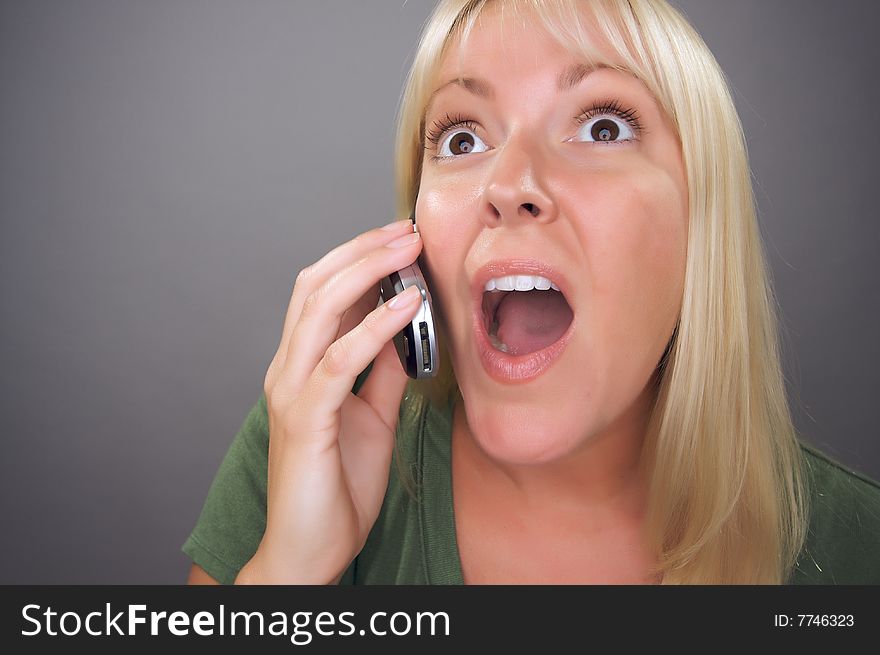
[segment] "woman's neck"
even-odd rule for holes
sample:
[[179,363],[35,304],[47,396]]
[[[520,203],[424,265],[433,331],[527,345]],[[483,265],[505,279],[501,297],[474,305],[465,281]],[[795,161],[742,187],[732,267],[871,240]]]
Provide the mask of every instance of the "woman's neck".
[[453,454],[458,466],[465,466],[481,480],[487,492],[513,498],[522,508],[539,511],[550,506],[556,511],[599,513],[610,511],[640,514],[644,506],[646,482],[641,465],[642,446],[654,397],[649,387],[624,415],[599,433],[584,436],[579,447],[561,459],[536,465],[521,465],[498,461],[488,456],[470,430],[463,403],[459,400],[455,404],[453,418]]

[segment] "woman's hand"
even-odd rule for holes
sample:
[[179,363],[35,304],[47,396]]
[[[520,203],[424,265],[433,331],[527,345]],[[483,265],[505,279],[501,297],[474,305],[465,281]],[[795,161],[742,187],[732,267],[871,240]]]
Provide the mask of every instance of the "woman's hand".
[[[264,385],[270,432],[268,461],[267,526],[257,552],[239,574],[236,583],[326,584],[336,582],[362,548],[377,517],[386,491],[400,403],[407,379],[391,339],[413,318],[419,305],[419,292],[411,288],[377,308],[380,279],[416,261],[422,242],[407,220],[371,230],[338,247],[298,274],[288,309],[279,348],[267,372]],[[356,377],[374,360],[372,371],[357,395],[351,393]]]

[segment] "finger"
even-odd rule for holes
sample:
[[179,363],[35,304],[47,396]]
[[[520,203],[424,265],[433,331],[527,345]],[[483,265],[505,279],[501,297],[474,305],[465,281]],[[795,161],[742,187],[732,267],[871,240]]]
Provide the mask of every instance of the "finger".
[[[292,291],[286,314],[277,355],[283,360],[288,350],[289,339],[298,320],[305,300],[313,291],[322,285],[335,273],[353,263],[378,247],[412,231],[412,222],[406,219],[362,233],[353,239],[336,247],[315,263],[300,271]],[[284,365],[282,360],[279,364]]]
[[420,306],[421,297],[418,288],[411,287],[373,311],[357,326],[330,346],[299,393],[301,401],[295,404],[300,408],[308,408],[308,416],[298,416],[294,419],[303,425],[303,434],[313,434],[316,439],[331,441],[337,438],[339,409],[350,392],[357,376],[375,359],[386,343],[410,321]]
[[359,391],[358,396],[370,405],[380,418],[389,428],[393,433],[398,422],[401,399],[407,383],[408,377],[402,366],[394,345],[393,341],[388,341],[373,362],[373,366],[366,380]]
[[289,348],[281,376],[289,379],[289,384],[296,388],[304,384],[340,330],[342,315],[382,278],[414,262],[421,248],[421,240],[418,233],[412,233],[401,238],[405,246],[393,241],[385,246],[381,246],[362,259],[333,275],[307,298],[289,341]]
[[369,312],[377,308],[380,299],[379,290],[379,285],[375,284],[351,307],[343,314],[340,327],[334,338],[334,341],[347,333],[363,320]]

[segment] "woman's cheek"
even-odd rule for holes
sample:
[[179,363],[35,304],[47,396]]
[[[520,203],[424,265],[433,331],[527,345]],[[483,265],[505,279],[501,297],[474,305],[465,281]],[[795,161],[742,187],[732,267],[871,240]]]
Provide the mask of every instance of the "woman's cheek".
[[454,308],[457,304],[452,296],[456,268],[454,258],[450,250],[452,244],[448,237],[448,230],[443,227],[445,219],[417,211],[417,219],[418,227],[423,243],[423,249],[419,259],[419,264],[424,276],[433,300],[435,313],[440,321],[450,318],[449,308]]
[[417,224],[423,240],[425,254],[437,267],[446,266],[453,270],[459,270],[469,243],[476,235],[475,212],[473,201],[468,205],[465,194],[458,192],[459,187],[447,184],[421,190],[416,205]]
[[653,221],[655,228],[650,232],[651,242],[646,246],[653,255],[651,263],[652,268],[651,273],[655,275],[657,283],[662,286],[663,294],[658,294],[658,298],[662,296],[667,302],[679,306],[683,289],[684,271],[686,264],[687,240],[687,201],[686,190],[679,188],[672,177],[664,171],[659,177],[658,185],[662,190],[654,204]]
[[591,293],[605,337],[631,344],[637,341],[650,351],[654,346],[648,343],[664,338],[657,331],[664,331],[676,315],[680,299],[686,243],[685,220],[680,198],[666,173],[645,168],[637,174],[632,173],[612,182],[607,180],[602,194],[592,195],[583,205],[591,209],[584,214],[581,239],[587,250],[586,258]]
[[640,289],[638,303],[642,308],[642,321],[654,331],[652,341],[665,344],[669,336],[666,332],[672,328],[680,310],[686,253],[687,219],[681,193],[675,188],[672,178],[663,172],[646,185],[642,193],[635,196],[639,203],[643,217],[633,251],[631,265],[638,277],[632,283]]
[[686,246],[686,217],[684,205],[686,200],[672,177],[664,168],[650,166],[646,168],[641,175],[631,177],[627,194],[627,206],[622,216],[618,243],[627,246],[627,258],[633,265],[631,269],[650,284],[651,279],[661,286],[675,280],[678,269],[683,265]]

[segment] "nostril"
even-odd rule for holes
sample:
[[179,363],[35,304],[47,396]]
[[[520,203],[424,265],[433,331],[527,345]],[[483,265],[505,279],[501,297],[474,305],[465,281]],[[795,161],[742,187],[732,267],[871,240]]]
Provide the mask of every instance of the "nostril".
[[530,203],[524,203],[522,206],[533,216],[537,216],[539,210],[534,204]]

